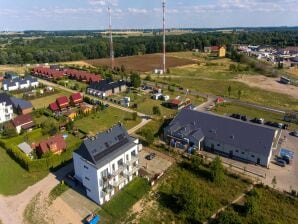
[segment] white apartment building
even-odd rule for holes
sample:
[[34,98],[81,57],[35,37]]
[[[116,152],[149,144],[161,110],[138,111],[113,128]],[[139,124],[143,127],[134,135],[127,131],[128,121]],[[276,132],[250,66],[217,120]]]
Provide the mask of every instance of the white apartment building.
[[115,193],[120,190],[136,176],[138,175],[139,163],[138,153],[140,148],[142,147],[138,139],[132,138],[121,124],[119,124],[104,132],[100,133],[95,136],[84,141],[78,150],[73,153],[73,157],[75,174],[75,178],[82,183],[86,190],[87,196],[95,202],[100,205],[110,200]]
[[39,85],[39,83],[37,79],[33,77],[29,76],[30,77],[25,77],[24,79],[16,78],[12,80],[11,79],[7,79],[3,81],[2,87],[4,91],[13,91],[21,89],[27,89],[31,87],[33,88],[37,88]]
[[9,96],[8,95],[4,93],[0,93],[0,123],[3,123],[12,119],[13,117],[13,106]]

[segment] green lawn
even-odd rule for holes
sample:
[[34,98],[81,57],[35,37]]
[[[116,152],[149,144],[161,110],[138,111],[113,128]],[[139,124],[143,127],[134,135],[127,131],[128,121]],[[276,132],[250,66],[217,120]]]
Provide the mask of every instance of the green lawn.
[[138,119],[136,121],[132,120],[132,113],[126,112],[116,108],[114,108],[110,106],[110,107],[102,111],[100,111],[95,114],[91,114],[86,117],[84,117],[80,119],[75,120],[74,125],[78,128],[87,133],[95,134],[98,132],[103,131],[109,128],[110,128],[118,122],[122,122],[127,129],[129,129],[135,126],[139,123],[140,123],[140,118],[136,118]]
[[252,119],[256,117],[265,119],[265,121],[269,121],[281,123],[286,123],[290,125],[290,129],[295,131],[298,127],[298,125],[297,124],[285,122],[283,119],[283,115],[282,114],[270,112],[253,108],[247,107],[240,105],[229,103],[224,103],[226,104],[219,105],[214,108],[213,111],[214,112],[221,115],[225,115],[230,116],[230,115],[235,113],[245,115],[251,118]]
[[[298,199],[291,198],[288,196],[272,189],[268,189],[261,187],[257,187],[256,191],[260,197],[256,200],[258,210],[251,214],[246,214],[244,204],[245,200],[241,203],[239,203],[231,207],[228,211],[234,215],[237,219],[238,217],[239,223],[243,224],[258,223],[265,223],[288,224],[294,224],[298,223]],[[228,222],[224,223],[218,221],[220,220],[215,220],[213,224],[228,224]]]
[[179,165],[171,168],[168,172],[166,177],[162,179],[157,191],[159,196],[157,199],[153,199],[155,206],[151,206],[142,214],[138,223],[144,224],[165,223],[185,223],[183,216],[179,214],[180,210],[175,205],[177,198],[174,197],[174,189],[180,178],[184,177],[192,180],[191,182],[196,184],[199,194],[196,198],[207,204],[203,205],[199,209],[202,216],[201,221],[202,223],[208,218],[216,211],[223,206],[226,205],[247,189],[248,185],[249,184],[238,178],[226,175],[226,179],[224,183],[219,186],[211,182],[208,177],[210,171],[206,168],[201,168],[200,174],[195,174],[188,169],[183,168]]
[[139,200],[150,190],[150,186],[147,180],[143,178],[137,177],[135,179],[126,186],[119,192],[108,202],[102,206],[102,210],[98,211],[105,223],[116,223],[120,222],[122,218],[124,218],[127,213],[134,204]]
[[39,142],[43,139],[45,139],[49,137],[48,135],[43,135],[42,133],[42,129],[38,128],[40,129],[34,129],[33,131],[29,132],[25,132],[24,134],[16,136],[16,137],[8,139],[1,140],[10,143],[15,143],[13,144],[17,145],[25,141],[30,144],[34,143],[38,143]]
[[0,194],[7,195],[14,195],[19,193],[25,190],[27,187],[32,185],[43,178],[49,173],[47,172],[36,172],[30,173],[25,170],[9,156],[3,148],[0,148]]
[[45,108],[49,106],[49,104],[55,102],[56,98],[63,96],[65,96],[69,97],[71,94],[72,93],[62,90],[59,89],[57,93],[52,95],[39,98],[32,100],[31,101],[32,104],[34,108]]
[[241,98],[241,100],[253,103],[262,104],[260,105],[270,106],[282,109],[293,110],[298,110],[298,100],[289,96],[282,94],[261,90],[263,89],[249,87],[248,85],[236,81],[222,80],[208,80],[204,79],[184,78],[172,78],[171,81],[161,79],[157,79],[157,80],[177,85],[194,90],[209,94],[212,94],[220,96],[224,96],[228,97],[228,88],[230,85],[232,89],[230,98],[238,99],[238,91],[241,90],[243,91]]

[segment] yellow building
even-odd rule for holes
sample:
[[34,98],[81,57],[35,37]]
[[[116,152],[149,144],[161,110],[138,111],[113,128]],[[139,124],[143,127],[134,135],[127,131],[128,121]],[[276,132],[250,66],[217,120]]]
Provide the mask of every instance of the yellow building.
[[218,53],[218,57],[225,57],[226,55],[226,47],[222,46],[220,47],[219,48]]

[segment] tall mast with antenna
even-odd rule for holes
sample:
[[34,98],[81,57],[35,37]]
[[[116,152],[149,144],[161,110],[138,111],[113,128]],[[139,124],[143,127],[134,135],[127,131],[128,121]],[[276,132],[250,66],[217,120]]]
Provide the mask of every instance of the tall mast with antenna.
[[166,21],[166,0],[163,0],[162,4],[163,12],[163,72],[166,73],[166,31],[165,29],[166,23],[165,19]]
[[114,52],[113,41],[112,26],[111,10],[110,6],[108,7],[109,17],[109,25],[110,41],[110,52],[111,66],[112,71],[114,68]]

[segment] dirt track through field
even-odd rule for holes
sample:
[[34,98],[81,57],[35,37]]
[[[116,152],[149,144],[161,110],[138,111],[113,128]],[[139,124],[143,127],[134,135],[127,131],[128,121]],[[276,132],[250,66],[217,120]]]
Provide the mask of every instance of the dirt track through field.
[[247,75],[243,75],[235,79],[235,81],[241,82],[246,84],[250,86],[251,87],[257,87],[264,90],[269,91],[285,94],[291,96],[296,99],[298,99],[298,87],[291,85],[285,85],[278,82],[280,80],[277,78],[273,78],[267,77],[260,75],[249,76]]

